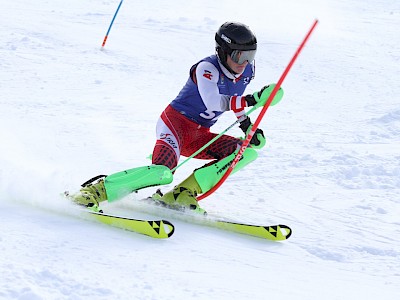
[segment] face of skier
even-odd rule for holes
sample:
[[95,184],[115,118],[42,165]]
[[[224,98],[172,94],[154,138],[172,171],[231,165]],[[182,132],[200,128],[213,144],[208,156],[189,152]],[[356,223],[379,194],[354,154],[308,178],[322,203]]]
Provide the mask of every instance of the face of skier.
[[237,74],[241,74],[245,69],[248,63],[248,61],[246,60],[241,64],[237,63],[234,61],[232,59],[229,54],[227,57],[227,63],[228,65],[231,69],[233,71]]

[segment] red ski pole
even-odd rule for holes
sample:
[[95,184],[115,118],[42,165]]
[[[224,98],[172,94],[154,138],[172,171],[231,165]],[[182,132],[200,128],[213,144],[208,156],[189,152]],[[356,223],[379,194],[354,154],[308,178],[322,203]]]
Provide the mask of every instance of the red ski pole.
[[246,138],[243,142],[237,154],[226,172],[216,185],[207,192],[197,197],[198,201],[203,199],[207,197],[213,193],[224,183],[227,178],[231,173],[241,158],[245,150],[249,144],[258,126],[262,119],[275,96],[288,73],[308,39],[315,28],[319,20],[316,19],[305,37],[292,58],[288,65],[284,71],[275,87],[267,100],[267,101],[253,125],[249,133]]

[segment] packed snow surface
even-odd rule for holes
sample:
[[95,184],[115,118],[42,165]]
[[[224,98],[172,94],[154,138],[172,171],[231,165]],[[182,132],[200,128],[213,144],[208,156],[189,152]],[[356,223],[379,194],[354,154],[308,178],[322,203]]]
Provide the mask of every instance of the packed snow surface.
[[[125,1],[122,5],[104,49],[99,49],[119,1],[35,0],[4,1],[1,9],[0,62],[0,299],[7,299],[308,299],[375,299],[383,300],[400,299],[400,34],[400,2],[383,0],[263,1],[160,1]],[[169,240],[158,240],[93,222],[82,217],[60,194],[65,190],[76,191],[82,182],[98,174],[108,174],[148,164],[155,140],[155,125],[161,111],[177,94],[186,81],[190,67],[199,60],[214,53],[214,33],[227,20],[245,22],[257,35],[256,77],[247,89],[249,93],[277,81],[315,18],[320,22],[282,85],[286,94],[279,105],[269,108],[260,126],[267,137],[267,146],[260,151],[258,160],[228,179],[216,193],[199,202],[210,215],[227,219],[265,225],[286,224],[294,230],[290,240],[276,243],[189,223],[168,214],[161,216],[175,224],[177,230]],[[133,217],[156,219],[160,217],[138,210],[137,200],[153,193],[155,188],[149,188],[103,207],[108,212]],[[191,160],[176,171],[174,185],[206,162]],[[236,120],[228,111],[212,129],[219,133]],[[240,129],[234,128],[228,134],[241,136]],[[161,187],[166,192],[172,185]]]

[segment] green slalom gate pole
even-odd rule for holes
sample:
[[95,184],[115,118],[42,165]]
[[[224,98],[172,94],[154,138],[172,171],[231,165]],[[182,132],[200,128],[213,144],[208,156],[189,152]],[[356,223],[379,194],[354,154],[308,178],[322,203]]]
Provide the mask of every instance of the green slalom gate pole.
[[250,142],[258,126],[262,119],[280,87],[285,78],[304,46],[313,31],[318,23],[318,20],[316,19],[311,27],[286,68],[281,76],[279,80],[269,97],[267,101],[252,127],[251,128],[249,133],[240,148],[236,156],[229,167],[226,172],[215,186],[205,193],[197,197],[198,201],[203,199],[207,197],[216,191],[223,183],[231,173],[239,161]]
[[[191,155],[188,157],[182,162],[175,167],[176,168],[171,169],[171,172],[173,172],[191,159],[195,156],[197,155],[210,145],[213,143],[223,135],[241,121],[238,119],[219,134]],[[257,106],[253,106],[247,113],[246,111],[246,116],[250,115],[252,112],[258,108],[260,108]]]

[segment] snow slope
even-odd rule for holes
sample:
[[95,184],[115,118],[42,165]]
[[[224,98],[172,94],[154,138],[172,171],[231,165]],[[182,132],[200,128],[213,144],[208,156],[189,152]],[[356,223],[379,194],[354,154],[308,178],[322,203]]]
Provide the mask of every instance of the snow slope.
[[[103,52],[100,46],[119,1],[43,1],[4,1],[0,21],[0,139],[0,299],[332,299],[398,299],[400,295],[400,93],[399,88],[400,2],[383,0],[349,1],[254,1],[251,5],[242,1],[124,1]],[[157,240],[83,220],[59,195],[64,190],[75,191],[83,181],[97,174],[106,174],[151,163],[145,158],[151,153],[155,137],[155,123],[161,111],[176,95],[185,82],[191,65],[214,51],[213,34],[224,21],[234,20],[246,23],[256,32],[259,41],[256,78],[249,87],[249,93],[277,80],[315,17],[320,23],[284,83],[285,97],[279,105],[269,109],[261,125],[268,139],[268,146],[261,151],[258,161],[232,177],[214,194],[200,203],[212,215],[250,222],[270,224],[283,223],[295,230],[289,241],[273,243],[170,219],[176,226],[176,233],[168,240]],[[155,191],[148,189],[106,207],[107,211],[138,217],[152,217],[136,210],[137,199]],[[177,171],[174,184],[204,162],[192,160]],[[220,132],[234,122],[234,115],[226,113],[213,129]],[[229,133],[239,136],[241,131],[236,128]]]

